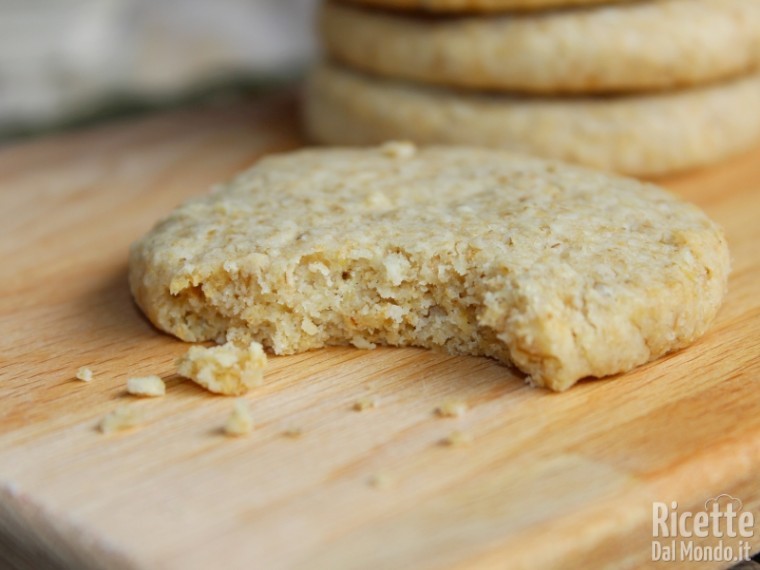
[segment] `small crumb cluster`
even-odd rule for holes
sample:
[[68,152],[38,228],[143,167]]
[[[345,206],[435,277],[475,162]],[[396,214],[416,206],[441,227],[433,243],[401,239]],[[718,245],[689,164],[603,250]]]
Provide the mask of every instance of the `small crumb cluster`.
[[78,369],[75,375],[76,379],[84,382],[88,382],[92,381],[93,377],[93,371],[89,367],[83,366]]
[[246,401],[241,398],[234,401],[233,409],[228,418],[224,428],[225,435],[237,437],[249,434],[253,429],[253,420]]
[[158,375],[150,375],[143,377],[132,377],[127,380],[127,391],[129,394],[141,397],[159,397],[165,395],[166,388],[163,380]]
[[233,342],[228,342],[224,345],[209,347],[197,345],[190,348],[187,353],[178,360],[177,373],[193,381],[212,392],[225,395],[241,395],[261,383],[267,360],[262,345],[257,342],[252,342],[246,347],[241,347]]
[[455,447],[461,447],[466,446],[472,443],[473,439],[471,435],[467,433],[459,431],[454,431],[448,436],[442,440],[442,444],[446,446]]
[[[177,362],[179,374],[194,381],[211,392],[227,395],[240,395],[261,382],[266,361],[266,356],[261,345],[253,341],[245,348],[230,342],[223,345],[214,347],[192,346]],[[105,434],[121,431],[135,427],[143,423],[143,416],[138,410],[122,405],[106,415],[99,424],[100,431]],[[166,394],[166,383],[156,374],[138,377],[130,377],[127,381],[127,394],[139,397],[160,397]],[[226,435],[239,436],[249,433],[253,427],[252,419],[244,400],[237,400],[224,428]],[[92,371],[86,367],[81,367],[76,374],[76,378],[89,383],[93,376]],[[286,434],[290,437],[297,437],[301,431],[293,429]]]
[[354,410],[359,412],[371,409],[376,408],[378,404],[376,397],[365,397],[356,401],[353,406]]
[[114,410],[107,414],[100,422],[100,431],[105,434],[123,431],[140,426],[144,421],[144,417],[141,411],[133,406],[125,405],[120,405]]
[[[241,347],[230,341],[223,345],[211,347],[193,346],[177,361],[178,373],[192,380],[212,392],[229,395],[243,393],[261,382],[266,361],[262,345],[253,341],[246,347]],[[105,435],[137,428],[146,422],[143,411],[134,405],[120,405],[103,417],[99,424],[99,430]],[[238,397],[234,403],[231,411],[223,427],[223,433],[229,437],[240,437],[250,434],[254,428],[253,418],[246,400]],[[160,397],[166,394],[166,383],[157,375],[129,377],[127,383],[127,394],[140,397]],[[445,401],[435,409],[435,415],[446,418],[462,417],[468,410],[467,402],[456,399]],[[441,446],[458,447],[469,445],[472,441],[472,435],[459,431],[454,431],[440,441]],[[370,486],[380,489],[392,487],[394,479],[382,471],[371,475],[367,482]],[[377,396],[364,396],[355,401],[351,409],[360,412],[378,407]],[[93,378],[92,369],[82,366],[76,373],[76,379],[88,382]],[[303,432],[300,427],[290,427],[281,434],[292,439],[299,438]]]
[[440,405],[435,411],[436,415],[443,417],[462,417],[467,412],[468,406],[464,401],[458,400],[449,400]]

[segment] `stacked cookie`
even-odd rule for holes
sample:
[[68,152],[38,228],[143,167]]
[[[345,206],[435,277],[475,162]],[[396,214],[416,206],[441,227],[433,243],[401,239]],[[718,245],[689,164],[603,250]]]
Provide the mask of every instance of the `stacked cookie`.
[[322,7],[321,30],[328,56],[311,74],[305,105],[306,128],[315,141],[333,144],[369,144],[391,139],[407,139],[422,143],[452,143],[500,147],[636,175],[657,175],[704,165],[753,146],[760,136],[760,0],[342,0],[327,0]]

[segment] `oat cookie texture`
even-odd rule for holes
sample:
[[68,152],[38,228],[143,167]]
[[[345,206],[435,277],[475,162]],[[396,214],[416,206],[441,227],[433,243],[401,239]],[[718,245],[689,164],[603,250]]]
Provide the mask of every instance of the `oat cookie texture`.
[[459,147],[417,148],[407,142],[366,149],[313,149],[268,157],[211,193],[181,205],[131,248],[130,285],[138,304],[156,326],[187,341],[258,341],[274,354],[290,354],[331,345],[385,345],[430,347],[454,353],[486,356],[520,368],[535,385],[563,391],[582,378],[620,373],[690,343],[705,332],[724,298],[730,258],[722,231],[698,208],[653,185],[572,166],[494,150]]
[[354,68],[390,77],[465,88],[550,94],[564,93],[621,92],[668,89],[706,83],[746,73],[756,67],[760,59],[760,2],[756,0],[648,0],[587,9],[499,15],[433,18],[394,12],[379,12],[332,1],[324,3],[321,16],[321,29],[327,50],[335,59]]
[[752,147],[760,140],[760,75],[754,74],[730,81],[677,91],[612,97],[580,97],[550,98],[487,94],[435,87],[382,78],[352,71],[331,63],[324,63],[312,71],[304,102],[305,125],[310,137],[317,142],[340,145],[380,143],[387,140],[402,139],[424,144],[476,145],[502,148],[638,176],[656,176],[709,164]]

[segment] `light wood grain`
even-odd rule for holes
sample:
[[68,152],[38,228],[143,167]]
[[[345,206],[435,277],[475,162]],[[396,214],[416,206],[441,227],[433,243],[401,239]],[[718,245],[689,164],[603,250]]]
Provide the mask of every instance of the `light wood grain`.
[[[414,349],[330,349],[271,359],[265,386],[247,395],[257,426],[251,437],[230,440],[219,433],[232,404],[174,376],[173,361],[187,346],[154,330],[132,304],[125,280],[127,246],[177,203],[248,165],[263,153],[299,145],[295,108],[289,97],[242,105],[191,110],[23,144],[0,151],[0,250],[3,274],[0,283],[0,532],[11,555],[33,567],[206,569],[210,568],[630,568],[650,565],[652,501],[678,501],[683,509],[699,509],[706,499],[723,492],[737,496],[760,517],[760,255],[760,150],[708,170],[664,182],[704,208],[726,228],[734,259],[729,297],[710,333],[693,346],[619,378],[584,382],[563,395],[528,388],[516,372],[485,359],[456,357]],[[142,430],[106,437],[95,430],[100,418],[120,403],[143,406],[148,419]],[[124,393],[128,375],[151,373],[168,378],[167,397],[137,402]],[[437,419],[433,410],[448,398],[465,400],[471,409],[460,419]],[[455,429],[472,435],[472,444],[458,448],[440,444]],[[378,397],[378,408],[356,413],[352,403],[365,396]],[[96,378],[88,385],[72,378],[81,365],[91,366]],[[303,430],[300,438],[284,435],[292,427]]]

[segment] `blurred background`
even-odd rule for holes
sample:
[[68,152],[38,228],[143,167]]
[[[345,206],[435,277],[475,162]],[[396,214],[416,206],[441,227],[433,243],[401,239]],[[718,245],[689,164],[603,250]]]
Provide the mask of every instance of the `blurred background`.
[[233,96],[278,85],[298,77],[314,50],[312,23],[315,0],[0,0],[0,140],[7,140],[127,114],[222,95]]

